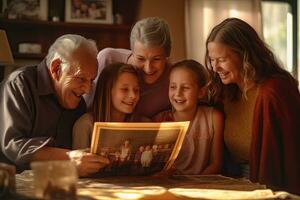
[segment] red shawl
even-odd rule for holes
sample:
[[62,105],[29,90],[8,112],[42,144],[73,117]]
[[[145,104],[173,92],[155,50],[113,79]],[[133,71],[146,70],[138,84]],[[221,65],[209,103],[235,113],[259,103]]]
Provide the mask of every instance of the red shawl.
[[251,181],[262,183],[275,190],[283,190],[300,195],[300,96],[298,88],[288,81],[282,78],[273,78],[266,81],[260,86],[257,97],[253,122],[252,139],[250,159],[250,177]]

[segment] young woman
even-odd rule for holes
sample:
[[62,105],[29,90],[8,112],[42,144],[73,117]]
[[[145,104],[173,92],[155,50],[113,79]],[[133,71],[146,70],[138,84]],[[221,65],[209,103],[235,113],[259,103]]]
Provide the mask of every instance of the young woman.
[[139,86],[138,82],[137,73],[135,69],[132,65],[121,63],[115,63],[105,68],[102,72],[100,76],[97,84],[95,96],[95,100],[91,111],[81,116],[76,122],[73,128],[73,149],[81,149],[90,147],[90,145],[93,127],[93,122],[112,122],[147,121],[147,119],[139,116],[133,113],[136,105],[139,99]]
[[215,108],[203,105],[198,105],[199,99],[205,98],[206,92],[206,86],[208,79],[208,74],[205,68],[199,63],[193,60],[185,60],[175,64],[172,68],[170,76],[169,94],[169,98],[172,105],[172,110],[165,111],[154,117],[154,121],[190,121],[191,123],[183,143],[182,148],[175,162],[175,167],[179,174],[212,174],[219,173],[222,165],[223,143],[223,131],[224,121],[223,114],[217,110]]
[[210,70],[213,80],[210,86],[210,91],[222,97],[226,116],[224,136],[226,145],[232,158],[242,167],[243,175],[249,177],[251,181],[258,182],[265,184],[274,189],[281,189],[298,194],[300,194],[300,161],[298,153],[300,150],[300,97],[297,82],[289,73],[280,67],[273,54],[267,47],[252,27],[242,20],[235,18],[230,18],[225,20],[213,28],[206,42],[206,66]]

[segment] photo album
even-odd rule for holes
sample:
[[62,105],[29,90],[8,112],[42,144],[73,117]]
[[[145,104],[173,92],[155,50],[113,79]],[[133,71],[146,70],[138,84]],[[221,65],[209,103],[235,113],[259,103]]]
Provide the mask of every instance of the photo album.
[[190,122],[174,122],[152,123],[132,123],[100,122],[95,122],[93,132],[91,146],[91,152],[106,157],[110,160],[110,164],[102,170],[103,174],[112,175],[129,175],[136,176],[149,175],[164,170],[168,170],[173,164],[180,150],[187,130]]

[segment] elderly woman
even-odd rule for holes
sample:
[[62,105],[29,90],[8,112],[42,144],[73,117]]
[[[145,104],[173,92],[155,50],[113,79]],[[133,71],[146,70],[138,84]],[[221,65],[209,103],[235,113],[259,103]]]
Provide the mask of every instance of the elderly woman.
[[[130,38],[131,50],[107,48],[100,51],[97,57],[98,59],[98,77],[104,67],[105,67],[112,63],[121,62],[131,64],[137,68],[138,70],[140,89],[140,100],[136,107],[136,112],[139,114],[150,118],[154,115],[161,111],[168,109],[169,105],[168,94],[168,82],[169,70],[168,57],[170,56],[171,44],[170,34],[168,24],[162,19],[155,17],[152,18],[146,18],[137,22],[132,29]],[[94,89],[85,99],[89,108],[93,101],[94,95]]]
[[230,18],[225,20],[213,28],[206,42],[206,66],[210,71],[212,75],[212,81],[210,87],[211,94],[222,98],[226,116],[224,137],[226,145],[233,160],[240,164],[244,176],[248,176],[253,181],[265,184],[274,189],[283,189],[293,193],[299,194],[300,182],[300,159],[299,155],[300,147],[300,97],[297,82],[289,73],[280,67],[273,54],[259,37],[253,28],[245,22],[239,19],[234,18]]

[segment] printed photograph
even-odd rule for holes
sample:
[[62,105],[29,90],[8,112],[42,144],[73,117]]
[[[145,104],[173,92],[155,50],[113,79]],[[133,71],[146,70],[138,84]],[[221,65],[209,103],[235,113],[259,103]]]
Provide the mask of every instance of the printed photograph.
[[67,22],[74,22],[93,23],[111,23],[113,22],[112,15],[112,0],[66,0],[65,11],[65,17]]
[[3,11],[8,19],[17,19],[36,20],[47,20],[48,14],[48,1],[46,0],[3,0],[2,5],[2,7]]
[[163,170],[167,170],[173,163],[177,156],[181,147],[189,122],[176,122],[154,123],[106,123],[96,122],[94,126],[91,148],[92,153],[96,153],[109,159],[111,164],[102,170],[105,174],[114,175],[149,175]]

